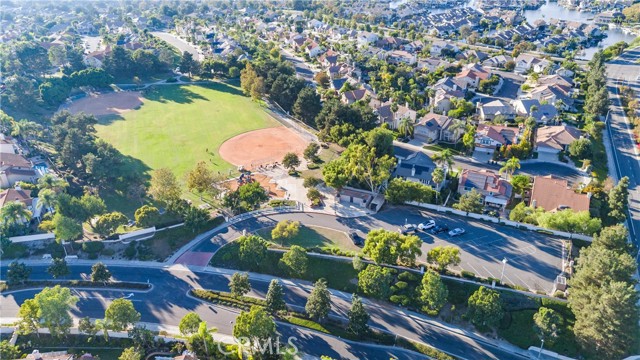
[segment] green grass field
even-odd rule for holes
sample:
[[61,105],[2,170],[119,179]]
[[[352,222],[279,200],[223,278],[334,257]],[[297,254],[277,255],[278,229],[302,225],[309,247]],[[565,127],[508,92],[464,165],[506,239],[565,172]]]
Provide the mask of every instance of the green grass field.
[[346,233],[328,228],[312,226],[301,226],[298,235],[291,239],[286,241],[286,243],[272,240],[271,231],[273,228],[262,229],[258,231],[258,235],[269,241],[276,243],[283,247],[289,247],[293,245],[301,246],[305,248],[324,247],[335,247],[345,251],[359,252],[362,250],[354,244]]
[[207,161],[215,170],[226,171],[234,167],[219,157],[217,150],[224,141],[240,133],[263,128],[276,126],[277,122],[266,114],[259,105],[242,95],[240,88],[220,83],[208,85],[181,85],[158,86],[146,91],[144,103],[140,109],[128,112],[121,117],[103,117],[96,127],[98,135],[113,145],[122,153],[140,161],[140,165],[146,169],[171,168],[181,181],[185,173],[191,169],[200,161]]

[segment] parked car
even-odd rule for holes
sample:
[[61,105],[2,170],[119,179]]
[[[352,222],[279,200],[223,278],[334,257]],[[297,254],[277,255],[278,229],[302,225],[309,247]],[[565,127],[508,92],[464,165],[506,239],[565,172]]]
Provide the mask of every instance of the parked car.
[[459,236],[465,233],[465,230],[461,228],[456,228],[448,232],[449,236],[454,237]]
[[363,246],[364,244],[364,238],[359,235],[356,231],[352,231],[349,235],[354,245],[359,246]]
[[434,227],[429,231],[433,234],[438,234],[449,231],[449,230],[448,226],[444,225],[438,225]]
[[415,233],[417,229],[417,226],[414,224],[406,224],[397,230],[403,235],[411,233]]
[[419,224],[418,225],[418,229],[422,231],[425,231],[430,229],[436,226],[435,221],[432,219],[428,219],[428,220]]

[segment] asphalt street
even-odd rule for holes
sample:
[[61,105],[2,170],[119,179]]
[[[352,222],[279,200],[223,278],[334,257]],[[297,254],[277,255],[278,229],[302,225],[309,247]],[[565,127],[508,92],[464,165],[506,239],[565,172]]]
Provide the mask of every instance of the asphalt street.
[[611,150],[614,154],[615,164],[618,179],[625,176],[629,177],[629,197],[630,227],[632,238],[636,245],[640,245],[640,190],[638,186],[640,182],[640,164],[638,160],[638,150],[633,139],[631,126],[623,110],[621,100],[618,95],[618,86],[623,85],[633,88],[636,93],[640,92],[640,66],[637,62],[640,58],[640,47],[625,52],[619,57],[607,64],[607,85],[611,98],[610,115],[607,123],[611,141]]
[[[187,296],[188,289],[199,288],[228,291],[229,276],[206,272],[196,272],[179,265],[162,269],[121,267],[110,265],[114,280],[148,282],[154,285],[151,291],[130,296],[128,291],[106,290],[73,290],[80,299],[72,314],[77,317],[103,318],[104,310],[113,299],[128,296],[142,316],[141,321],[176,326],[186,313],[194,310],[211,326],[215,326],[220,334],[230,334],[239,311],[205,303]],[[522,357],[484,342],[451,331],[432,321],[424,320],[416,314],[367,301],[366,305],[372,317],[371,326],[383,328],[400,336],[415,338],[449,352],[463,359],[522,359]],[[279,324],[277,329],[285,342],[291,336],[296,336],[294,343],[306,353],[317,356],[326,355],[336,358],[361,359],[414,359],[423,357],[400,349],[350,342],[305,329]],[[0,296],[1,317],[15,317],[20,304],[27,299],[34,297],[38,290],[28,290]],[[284,282],[286,302],[295,307],[303,307],[312,286]],[[350,304],[349,295],[338,293],[332,297],[332,316],[345,317]],[[268,287],[268,282],[253,279],[251,295],[264,297]],[[71,274],[67,279],[79,279],[90,272],[90,266],[71,265]],[[31,279],[50,279],[45,266],[34,266]],[[5,276],[6,266],[1,275]]]
[[349,219],[325,214],[307,213],[293,213],[272,215],[249,219],[231,226],[207,241],[200,242],[192,251],[213,253],[222,246],[240,236],[243,230],[252,231],[273,225],[282,220],[295,220],[307,225],[319,226],[344,231],[358,230],[364,237],[370,230],[381,228],[394,231],[407,222],[416,224],[422,222],[427,218],[433,218],[437,224],[443,224],[452,229],[458,227],[464,228],[467,232],[463,236],[452,238],[446,234],[434,235],[420,232],[417,234],[423,241],[421,261],[425,261],[428,250],[436,246],[453,245],[461,248],[461,264],[455,270],[467,270],[483,277],[501,278],[503,266],[502,260],[506,258],[508,262],[504,268],[504,282],[546,292],[551,292],[555,278],[561,271],[562,240],[542,234],[494,224],[487,224],[467,218],[410,207],[386,207],[376,215]]
[[310,67],[304,60],[293,54],[288,49],[282,48],[281,51],[283,58],[292,63],[295,69],[297,74],[304,79],[309,82],[314,83],[314,72]]

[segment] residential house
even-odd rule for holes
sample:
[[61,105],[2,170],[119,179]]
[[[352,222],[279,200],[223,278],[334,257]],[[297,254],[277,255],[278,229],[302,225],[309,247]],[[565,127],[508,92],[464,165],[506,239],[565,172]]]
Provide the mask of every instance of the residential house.
[[509,202],[511,198],[513,190],[512,186],[507,180],[503,179],[497,174],[491,171],[483,169],[483,170],[464,169],[461,173],[458,188],[459,194],[464,194],[474,189],[482,195],[485,206],[496,207],[503,210]]
[[474,89],[478,87],[481,80],[488,80],[492,74],[481,66],[477,64],[473,64],[464,68],[461,72],[456,75],[455,78],[458,82],[462,82],[465,83],[467,88],[472,88]]
[[535,149],[540,154],[544,153],[547,154],[557,154],[562,151],[566,151],[571,143],[578,139],[583,135],[581,133],[577,128],[563,124],[558,126],[544,126],[536,129],[536,134]]
[[357,34],[357,41],[358,45],[362,47],[367,46],[378,41],[379,38],[377,34],[371,32],[363,31]]
[[483,104],[479,102],[477,105],[477,112],[479,116],[482,121],[491,121],[497,117],[501,116],[505,118],[505,120],[514,120],[516,115],[514,108],[508,103],[499,99],[497,99],[490,102]]
[[347,91],[342,94],[342,96],[341,101],[346,104],[350,105],[360,100],[366,99],[365,98],[367,94],[367,90],[365,89],[357,89],[355,90]]
[[527,95],[530,99],[538,99],[541,103],[544,102],[555,105],[555,107],[566,111],[569,110],[574,109],[574,100],[571,96],[571,89],[565,88],[559,85],[541,85],[532,89]]
[[450,117],[433,113],[429,113],[419,119],[414,126],[414,134],[416,138],[423,139],[429,143],[441,141],[445,142],[454,143],[458,141],[464,130],[465,129],[461,129],[454,131],[449,130],[456,120]]
[[37,180],[37,172],[32,168],[32,163],[19,154],[3,153],[0,160],[0,188],[6,188],[13,187],[15,183],[20,181],[29,182],[33,182]]
[[434,189],[439,190],[439,187],[443,184],[435,184],[432,179],[432,174],[436,166],[435,164],[429,156],[422,152],[415,152],[404,158],[400,156],[396,155],[397,159],[397,165],[393,172],[393,177],[398,177],[410,181],[416,182],[433,187]]
[[[10,203],[15,202],[19,202],[23,204],[27,210],[29,210],[32,214],[32,218],[36,218],[40,217],[40,209],[38,209],[37,204],[38,198],[31,198],[31,190],[24,190],[17,186],[15,188],[11,188],[3,190],[0,194],[0,209]],[[23,219],[24,223],[28,219]]]
[[520,99],[513,102],[513,106],[517,116],[521,116],[527,118],[532,117],[540,124],[545,124],[554,123],[558,115],[557,109],[553,105],[547,104],[542,104],[536,99]]
[[467,87],[467,82],[457,78],[453,78],[446,76],[435,83],[431,88],[435,90],[441,89],[451,91],[466,91]]
[[515,60],[515,65],[514,72],[522,74],[527,72],[534,67],[534,65],[541,63],[545,59],[540,59],[532,55],[528,54],[520,54]]
[[381,103],[377,100],[371,100],[370,105],[378,116],[381,124],[387,123],[392,129],[397,129],[399,125],[401,119],[407,118],[413,123],[415,123],[417,117],[417,113],[413,110],[408,107],[403,105],[399,105],[397,111],[393,111],[391,102]]
[[447,68],[451,66],[449,62],[441,59],[435,58],[427,58],[425,59],[420,59],[417,61],[416,68],[420,70],[427,70],[428,72],[432,72],[436,71],[440,67]]
[[309,41],[305,47],[305,52],[312,58],[319,56],[324,51],[321,46],[320,46],[314,41]]
[[576,212],[581,211],[589,211],[590,207],[590,201],[591,195],[578,193],[569,187],[567,180],[560,179],[550,176],[538,176],[534,177],[531,193],[530,206],[534,208],[541,208],[547,211],[555,212],[561,210],[570,209]]
[[457,98],[461,99],[464,98],[464,92],[457,90],[448,90],[445,88],[440,88],[435,91],[434,98],[431,100],[433,105],[433,111],[442,114],[446,114],[451,108],[451,103],[453,98]]
[[411,65],[415,64],[417,61],[416,55],[403,50],[395,50],[390,52],[387,56],[387,60],[389,63],[396,64],[405,63],[403,64]]
[[489,68],[504,68],[506,64],[510,61],[514,61],[512,57],[508,55],[498,55],[487,59],[482,62],[482,65]]
[[447,50],[455,53],[459,52],[459,50],[457,46],[444,41],[439,40],[435,41],[431,44],[430,51],[432,56],[441,56],[443,50]]
[[476,151],[481,151],[490,154],[501,147],[513,144],[517,144],[521,133],[521,128],[485,124],[479,124],[476,130],[475,141],[475,145]]
[[5,154],[16,154],[16,145],[13,138],[7,136],[2,133],[0,133],[0,154],[4,155]]

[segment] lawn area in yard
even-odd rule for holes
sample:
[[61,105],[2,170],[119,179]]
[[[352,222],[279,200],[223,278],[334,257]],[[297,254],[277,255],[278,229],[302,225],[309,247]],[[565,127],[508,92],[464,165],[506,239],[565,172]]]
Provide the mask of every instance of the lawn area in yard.
[[463,146],[461,141],[456,144],[452,144],[442,143],[430,145],[426,145],[422,148],[429,150],[439,152],[445,149],[450,149],[453,155],[462,155]]
[[290,275],[279,266],[279,262],[282,257],[283,253],[274,251],[267,251],[266,257],[258,264],[246,264],[242,261],[239,261],[239,246],[237,242],[233,242],[218,250],[211,260],[210,266],[222,267],[244,271],[250,271],[267,274],[284,278],[297,278],[314,282],[321,278],[326,279],[329,287],[334,289],[351,292],[355,292],[357,287],[356,285],[357,273],[354,269],[350,261],[341,261],[308,256],[307,271],[303,274]]
[[191,169],[200,161],[205,161],[212,166],[214,170],[225,172],[235,168],[220,157],[217,151],[224,141],[236,135],[249,131],[279,125],[260,106],[244,96],[239,88],[221,83],[213,83],[206,85],[177,85],[155,86],[144,92],[144,104],[140,109],[127,112],[119,116],[112,116],[100,119],[96,128],[98,136],[112,144],[122,153],[138,160],[146,167],[142,172],[165,167],[172,169],[181,181],[185,173]]
[[308,249],[316,247],[320,248],[327,247],[327,248],[336,247],[342,250],[347,251],[360,252],[361,249],[354,244],[346,233],[339,231],[327,228],[312,226],[303,226],[300,226],[300,228],[298,235],[291,239],[286,241],[286,243],[278,241],[274,241],[271,236],[271,231],[273,228],[262,229],[257,231],[258,235],[267,240],[275,243],[284,247],[289,247],[293,245],[298,245]]

